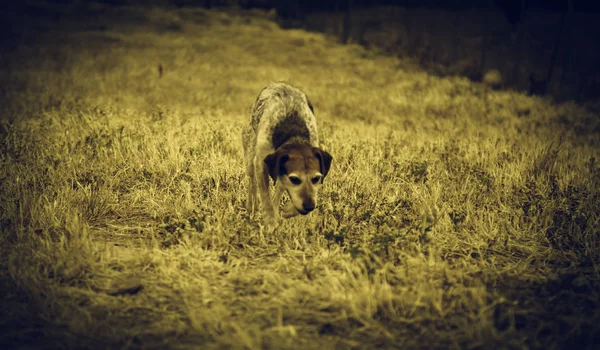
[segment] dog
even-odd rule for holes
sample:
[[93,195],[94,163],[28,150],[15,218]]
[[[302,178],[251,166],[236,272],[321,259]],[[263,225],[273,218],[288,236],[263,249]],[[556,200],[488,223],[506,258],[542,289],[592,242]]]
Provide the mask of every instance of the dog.
[[[250,123],[244,127],[242,135],[246,170],[248,177],[248,198],[245,209],[252,215],[258,207],[258,198],[260,197],[264,224],[275,226],[279,221],[279,206],[283,193],[287,192],[291,200],[283,209],[283,217],[288,218],[301,214],[306,215],[315,209],[317,202],[317,194],[331,166],[332,156],[327,152],[319,148],[319,138],[313,106],[304,92],[284,82],[275,82],[261,90],[251,109],[252,117]],[[269,176],[275,184],[275,193],[273,202],[270,197],[269,184]]]

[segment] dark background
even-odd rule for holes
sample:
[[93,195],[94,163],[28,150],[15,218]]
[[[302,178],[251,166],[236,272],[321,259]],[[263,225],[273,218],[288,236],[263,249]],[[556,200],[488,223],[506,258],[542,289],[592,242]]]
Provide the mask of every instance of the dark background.
[[[475,81],[486,81],[486,73],[495,70],[501,78],[501,82],[494,80],[491,85],[497,88],[510,88],[533,95],[548,96],[560,101],[573,100],[582,103],[593,102],[591,108],[598,109],[600,92],[600,25],[600,1],[556,0],[487,0],[483,1],[467,0],[444,1],[440,0],[380,0],[376,1],[358,0],[165,0],[102,0],[97,2],[117,7],[133,5],[156,6],[200,7],[218,10],[245,9],[273,10],[281,27],[322,32],[335,36],[343,43],[361,45],[386,55],[412,59],[431,74],[439,76],[463,76]],[[36,29],[36,22],[41,18],[50,18],[57,23],[65,19],[47,10],[53,8],[76,8],[70,12],[82,18],[89,14],[84,8],[92,2],[71,0],[9,2],[0,5],[0,32],[1,48],[4,52],[17,45],[27,27]]]

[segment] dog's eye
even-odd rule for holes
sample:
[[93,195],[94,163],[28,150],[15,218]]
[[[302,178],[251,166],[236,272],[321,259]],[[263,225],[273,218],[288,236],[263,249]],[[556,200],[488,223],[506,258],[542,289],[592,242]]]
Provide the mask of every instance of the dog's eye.
[[292,184],[297,185],[301,184],[301,179],[297,177],[293,176],[291,177],[289,177],[289,178],[292,183]]
[[320,179],[321,181],[321,176],[317,176],[313,178],[311,179],[313,180],[311,180],[313,184],[315,184],[319,183]]

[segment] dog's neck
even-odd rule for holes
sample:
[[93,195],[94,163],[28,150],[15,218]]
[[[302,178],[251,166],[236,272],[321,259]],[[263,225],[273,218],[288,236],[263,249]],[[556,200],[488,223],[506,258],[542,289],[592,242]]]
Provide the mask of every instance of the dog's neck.
[[280,148],[285,146],[296,145],[309,145],[310,147],[310,141],[305,138],[301,136],[295,136],[290,138],[281,145]]

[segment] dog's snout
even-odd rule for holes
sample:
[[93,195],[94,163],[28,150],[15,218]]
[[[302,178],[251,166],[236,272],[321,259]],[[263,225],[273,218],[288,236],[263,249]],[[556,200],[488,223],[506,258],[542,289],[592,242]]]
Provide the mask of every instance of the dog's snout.
[[307,201],[306,200],[303,204],[303,207],[304,211],[309,212],[311,212],[315,207],[315,203],[311,200]]

